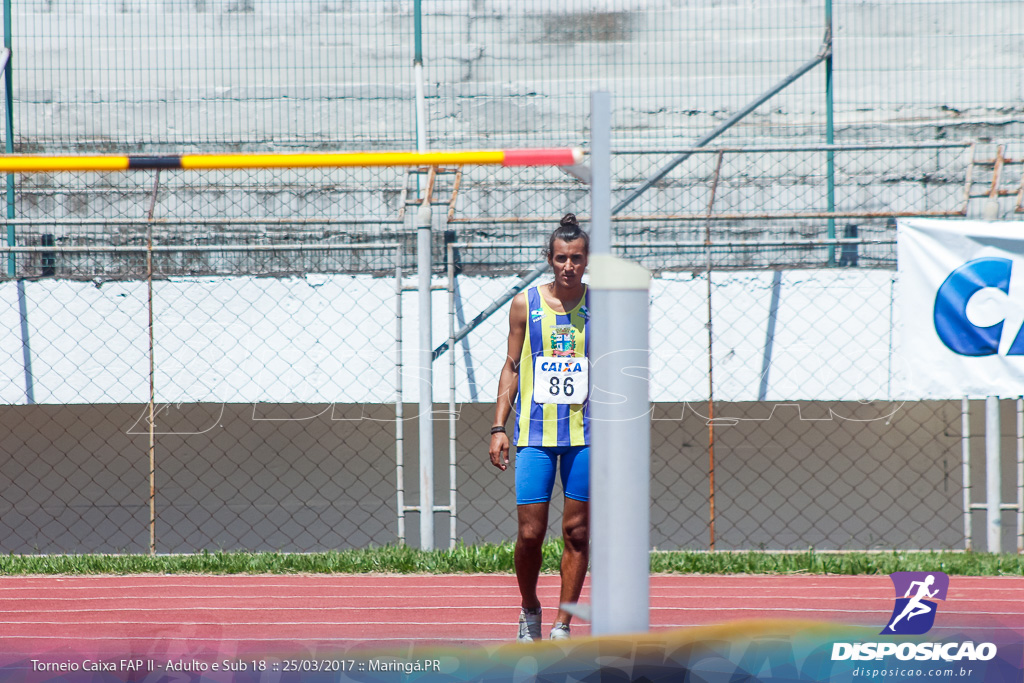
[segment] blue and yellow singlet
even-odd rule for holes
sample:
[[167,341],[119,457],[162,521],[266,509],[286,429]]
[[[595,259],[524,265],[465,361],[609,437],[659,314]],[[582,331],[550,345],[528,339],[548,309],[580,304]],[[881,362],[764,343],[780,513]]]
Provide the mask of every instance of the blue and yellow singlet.
[[534,359],[541,355],[552,357],[583,357],[588,356],[589,290],[585,289],[584,295],[577,306],[564,314],[555,312],[545,301],[537,287],[527,289],[528,316],[525,336],[519,366],[519,389],[515,407],[515,425],[513,441],[516,446],[556,447],[589,445],[588,403],[585,398],[581,404],[539,404],[533,400]]

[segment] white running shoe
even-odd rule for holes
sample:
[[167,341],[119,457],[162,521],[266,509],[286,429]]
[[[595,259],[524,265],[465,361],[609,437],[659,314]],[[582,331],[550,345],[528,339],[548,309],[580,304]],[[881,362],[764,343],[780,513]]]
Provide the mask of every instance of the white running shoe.
[[517,641],[521,643],[530,642],[541,639],[542,635],[542,628],[541,607],[534,610],[528,610],[522,607],[519,618],[519,627]]
[[566,640],[570,639],[570,626],[561,622],[556,622],[550,633],[549,640]]

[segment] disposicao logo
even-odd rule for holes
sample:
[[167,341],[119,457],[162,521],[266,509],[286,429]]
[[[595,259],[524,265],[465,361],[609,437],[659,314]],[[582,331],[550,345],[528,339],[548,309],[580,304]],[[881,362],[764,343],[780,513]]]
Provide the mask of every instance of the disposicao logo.
[[[938,607],[936,600],[946,600],[950,579],[944,572],[896,572],[889,575],[895,590],[895,604],[891,615],[880,635],[922,635],[933,627]],[[997,647],[992,643],[964,642],[887,642],[833,643],[831,661],[850,660],[881,660],[892,655],[902,661],[912,660],[925,661],[985,661],[993,659],[997,653]]]
[[934,600],[945,600],[949,585],[949,578],[944,572],[895,572],[890,575],[896,594],[896,600],[892,615],[881,634],[918,635],[928,632],[934,624],[938,605]]

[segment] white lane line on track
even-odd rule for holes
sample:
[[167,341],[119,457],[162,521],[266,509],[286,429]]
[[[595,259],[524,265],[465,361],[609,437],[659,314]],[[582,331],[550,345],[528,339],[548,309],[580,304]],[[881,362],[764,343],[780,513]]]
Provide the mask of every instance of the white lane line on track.
[[[0,595],[7,593],[75,592],[82,591],[96,592],[107,591],[116,595],[131,591],[137,591],[148,595],[185,589],[193,591],[212,590],[228,590],[233,588],[238,591],[251,591],[255,589],[264,589],[287,590],[293,595],[306,593],[312,596],[321,596],[326,591],[336,591],[348,595],[350,590],[355,589],[363,591],[373,588],[370,594],[377,598],[383,592],[402,594],[412,597],[422,596],[425,588],[409,585],[403,585],[369,587],[364,585],[349,588],[336,586],[291,586],[285,585],[263,586],[201,586],[193,584],[183,584],[172,586],[155,586],[137,585],[113,587],[77,586],[24,586],[14,587],[0,585]],[[481,594],[501,596],[518,594],[515,583],[509,585],[476,592]],[[452,590],[466,592],[462,586],[453,586],[435,587],[438,595],[450,595]],[[555,584],[543,585],[538,590],[558,590],[559,586]]]
[[[485,585],[463,585],[456,583],[424,585],[411,581],[405,582],[399,581],[384,583],[357,582],[351,584],[333,583],[288,582],[280,583],[223,582],[207,583],[196,581],[191,582],[167,583],[147,582],[107,586],[66,584],[60,581],[41,581],[32,585],[7,585],[13,577],[0,577],[0,590],[58,589],[63,590],[120,590],[125,588],[160,589],[191,587],[215,589],[236,588],[240,589],[263,588],[280,588],[314,590],[320,590],[325,588],[348,589],[374,589],[406,586],[406,588],[419,590],[430,588],[440,590],[449,590],[453,588],[482,591],[501,590],[516,586],[514,576],[509,576],[501,583]],[[558,586],[557,581],[546,581],[539,585]]]
[[[255,643],[272,642],[295,643],[307,647],[327,642],[352,643],[361,646],[371,647],[382,642],[419,642],[431,644],[443,644],[457,642],[477,643],[482,642],[513,642],[513,638],[506,637],[468,636],[453,636],[447,639],[394,636],[384,636],[370,640],[358,637],[335,637],[318,635],[312,638],[280,637],[266,637],[260,636],[227,639],[233,643]],[[163,644],[173,645],[178,640],[194,640],[194,638],[184,635],[179,638],[162,635],[149,635],[141,634],[136,636],[115,637],[105,636],[76,636],[75,641],[99,641],[111,645],[120,642],[128,644],[135,644],[140,641],[158,641]],[[652,626],[651,632],[689,628],[715,627],[726,625],[730,622],[717,623],[683,623]],[[38,641],[56,641],[64,644],[68,639],[58,635],[5,635],[3,639],[16,639]],[[1018,627],[992,626],[985,627],[985,631],[1005,631],[1019,634],[1022,630]],[[876,628],[877,624],[830,624],[837,627]],[[965,627],[950,626],[940,627],[936,626],[929,632],[940,631],[958,631]],[[501,624],[501,628],[507,628],[509,624]]]
[[[512,579],[508,585],[479,587],[463,586],[458,584],[431,586],[398,583],[369,586],[362,584],[357,586],[289,584],[274,584],[256,585],[236,584],[232,585],[184,583],[176,584],[128,584],[107,587],[62,585],[16,586],[3,585],[7,579],[3,577],[0,581],[0,594],[7,593],[70,591],[94,591],[101,590],[162,592],[169,589],[222,590],[233,587],[238,590],[267,589],[285,589],[294,593],[309,591],[320,597],[325,590],[374,589],[373,597],[379,597],[379,591],[409,591],[408,597],[422,597],[422,593],[427,587],[447,592],[455,588],[460,591],[477,590],[498,596],[519,594]],[[685,586],[685,590],[698,592],[678,593],[679,589],[662,586],[652,586],[652,596],[670,597],[675,596],[692,597],[709,596],[707,587]],[[972,593],[994,592],[1004,596],[1007,592],[1024,594],[1024,582],[1019,586],[960,586],[953,592],[968,591]],[[802,588],[798,586],[781,586],[777,589],[788,592],[771,597],[801,599],[808,599],[807,593],[818,595],[827,587],[819,585]],[[893,589],[889,587],[857,588],[857,597],[891,597]],[[541,583],[540,590],[558,590],[558,583],[546,584]],[[761,594],[768,592],[769,587],[753,586],[749,588]],[[735,593],[731,591],[724,594],[710,594],[710,597],[734,597]]]
[[[134,582],[140,585],[155,585],[162,586],[192,584],[217,586],[226,584],[243,586],[262,585],[280,585],[317,587],[327,584],[343,586],[356,586],[404,584],[413,584],[419,587],[449,588],[455,586],[473,589],[487,589],[510,582],[515,585],[515,574],[495,574],[483,581],[474,581],[472,577],[465,579],[454,577],[447,580],[424,580],[421,575],[404,575],[362,578],[325,574],[296,577],[290,580],[279,576],[241,576],[237,575],[213,576],[206,575],[193,577],[158,575],[150,577],[136,575],[128,576],[115,575],[95,576],[25,576],[9,575],[2,578],[3,583],[67,584],[69,588],[81,583],[84,588],[86,584],[109,583],[124,585],[128,582]],[[869,586],[881,582],[888,577],[878,576],[868,582],[839,579],[761,579],[755,576],[747,576],[725,580],[720,576],[708,576],[700,579],[674,581],[652,576],[652,584],[698,587],[714,584],[731,587],[737,583],[764,585],[809,586],[826,584],[831,585],[856,583]],[[541,575],[540,582],[559,583],[558,575]],[[997,581],[1002,578],[1006,582],[1020,581],[1020,577],[991,577]],[[989,577],[973,577],[977,580]]]
[[[319,593],[315,595],[299,595],[291,594],[254,596],[250,594],[192,595],[129,595],[95,596],[53,596],[51,591],[44,595],[33,597],[5,597],[0,594],[0,601],[16,600],[21,604],[34,600],[45,601],[64,601],[71,602],[111,600],[143,600],[149,602],[164,600],[183,600],[196,601],[231,600],[292,601],[302,599],[324,601],[332,599],[355,600],[381,600],[381,593],[355,594],[350,593],[334,595]],[[737,599],[735,594],[715,594],[703,593],[684,594],[651,592],[651,600],[698,600],[703,601]],[[849,598],[824,598],[817,596],[780,595],[745,595],[742,600],[759,602],[781,600],[824,602],[830,600],[845,600]],[[405,599],[423,601],[437,599],[451,599],[451,595],[425,596],[421,594],[411,595],[399,595],[388,593],[388,600]],[[856,595],[857,601],[893,602],[894,597],[891,593],[883,597]],[[948,598],[941,603],[947,605],[981,601],[977,598],[960,596]],[[1015,603],[1024,604],[1024,597],[1001,598],[986,598],[984,602]],[[515,599],[519,597],[517,592],[506,595],[487,596],[498,600]],[[557,586],[548,591],[540,589],[543,598],[548,593],[557,596]],[[588,595],[584,593],[580,598],[587,599]]]
[[[11,615],[22,616],[30,612],[36,612],[44,614],[66,614],[135,613],[143,613],[147,614],[164,612],[175,613],[193,613],[198,611],[227,612],[267,612],[267,607],[212,607],[194,606],[187,608],[169,608],[159,607],[132,609],[118,608],[96,608],[49,610],[0,610],[0,615]],[[278,611],[319,613],[324,612],[371,612],[394,611],[402,612],[419,611],[418,607],[373,606],[371,607],[308,607],[278,608]],[[483,610],[517,612],[518,608],[514,606],[497,607],[491,606],[449,606],[445,607],[431,607],[430,610],[477,611]],[[12,623],[1,620],[0,623]]]
[[[217,626],[226,629],[242,626],[260,626],[268,628],[276,628],[284,626],[345,626],[368,625],[393,627],[406,625],[437,626],[436,622],[427,623],[390,621],[386,622],[364,622],[360,621],[344,622],[244,622],[232,621],[229,625],[222,622],[200,622],[190,621],[160,622],[152,620],[106,620],[104,621],[93,621],[84,626],[136,626],[144,628],[150,626]],[[850,615],[884,622],[889,612],[883,612],[866,610],[810,609],[772,610],[787,612],[786,618],[799,618],[798,614],[832,614],[838,616]],[[12,620],[0,622],[5,626],[80,626],[66,622]],[[959,617],[972,616],[1019,616],[1014,612],[958,612],[950,615]],[[495,624],[495,622],[445,622],[443,626],[482,624]],[[719,614],[723,611],[735,612],[748,611],[760,614],[765,610],[738,609],[716,610]],[[684,613],[709,611],[698,609],[680,609],[672,611]],[[761,618],[778,618],[774,615]]]
[[[144,613],[148,614],[166,612],[174,613],[203,611],[228,612],[266,612],[268,607],[232,607],[195,605],[187,608],[163,607],[148,607],[135,609],[119,608],[103,608],[59,609],[60,614]],[[853,609],[841,607],[809,607],[805,608],[777,606],[767,607],[747,606],[718,606],[714,612],[748,612],[763,613],[790,612],[889,615],[892,609]],[[369,606],[365,607],[301,607],[279,608],[285,611],[298,612],[405,612],[419,608],[392,606]],[[430,607],[431,610],[462,611],[514,611],[516,606],[484,606],[463,605]],[[947,610],[942,613],[950,615],[1024,616],[1022,612],[1012,611],[1008,612],[983,610]],[[650,613],[707,612],[709,608],[703,607],[651,606]],[[27,613],[36,611],[50,615],[54,610],[19,609],[15,610],[0,610],[0,615],[23,616]],[[0,623],[17,623],[4,621]]]
[[[382,642],[419,642],[427,644],[438,644],[492,642],[514,642],[516,637],[456,636],[446,639],[415,637],[391,636],[370,640],[357,637],[341,637],[318,636],[309,639],[262,637],[255,637],[240,639],[231,639],[232,642],[251,643],[273,642],[294,643],[305,648],[326,642],[353,643],[360,646],[373,647]],[[112,644],[119,642],[133,644],[137,641],[155,641],[172,644],[178,640],[194,640],[190,638],[169,638],[165,636],[151,636],[142,635],[138,636],[112,638],[108,637],[76,636],[75,641],[99,641]],[[3,639],[55,640],[62,643],[68,639],[58,636],[9,636],[5,635]]]
[[[234,621],[229,624],[217,621],[142,621],[126,620],[124,621],[112,621],[94,622],[87,624],[75,624],[71,626],[137,626],[141,627],[154,626],[188,627],[193,626],[217,626],[227,630],[243,626],[254,626],[272,628],[284,626],[379,626],[383,627],[406,626],[438,626],[437,621],[425,622],[391,621],[387,622],[367,621],[275,621],[271,623],[263,621]],[[68,622],[56,621],[11,621],[4,624],[14,626],[69,626]],[[444,623],[444,627],[457,626],[484,626],[493,625],[508,626],[510,622],[506,621],[496,622],[487,621],[483,622],[453,621]],[[5,633],[4,638],[9,637]]]

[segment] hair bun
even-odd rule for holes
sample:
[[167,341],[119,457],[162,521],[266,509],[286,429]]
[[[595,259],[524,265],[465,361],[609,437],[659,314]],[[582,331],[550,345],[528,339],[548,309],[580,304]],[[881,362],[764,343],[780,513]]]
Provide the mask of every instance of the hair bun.
[[560,221],[560,226],[567,227],[579,227],[579,223],[574,213],[566,213]]

